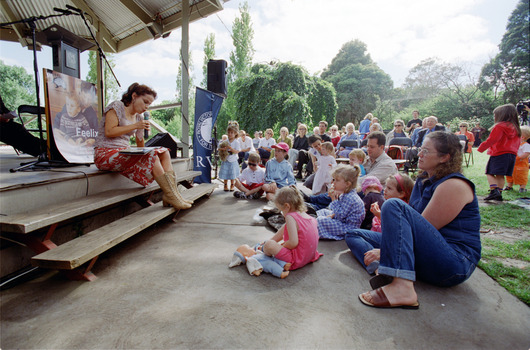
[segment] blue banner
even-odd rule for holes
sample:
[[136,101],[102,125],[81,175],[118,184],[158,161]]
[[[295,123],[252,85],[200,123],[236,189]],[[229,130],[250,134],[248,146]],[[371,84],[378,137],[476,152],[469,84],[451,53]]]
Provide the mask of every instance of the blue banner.
[[193,147],[194,165],[193,169],[196,171],[201,171],[202,175],[194,179],[194,183],[211,183],[211,156],[213,145],[212,130],[223,101],[221,96],[209,91],[196,87],[195,113],[194,134]]

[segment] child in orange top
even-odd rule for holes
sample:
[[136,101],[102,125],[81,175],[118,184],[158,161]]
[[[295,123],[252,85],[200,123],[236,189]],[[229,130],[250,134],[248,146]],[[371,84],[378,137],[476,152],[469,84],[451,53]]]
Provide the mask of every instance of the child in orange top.
[[[307,214],[303,198],[295,186],[287,186],[280,189],[276,192],[275,199],[276,207],[281,210],[286,222],[271,239],[265,242],[263,246],[263,252],[267,255],[292,264],[290,270],[297,269],[317,260],[322,255],[317,250],[319,238],[316,219]],[[278,243],[283,240],[283,243]]]
[[527,142],[530,138],[530,126],[521,126],[521,141],[520,146],[518,151],[512,176],[507,176],[506,178],[507,184],[505,190],[513,190],[512,186],[515,184],[520,186],[519,193],[523,193],[527,192],[526,186],[528,182],[529,166],[530,148],[530,144]]
[[519,125],[518,114],[516,108],[513,104],[505,104],[494,109],[494,119],[495,123],[487,140],[481,143],[477,150],[482,153],[487,149],[490,156],[486,168],[487,179],[490,187],[490,194],[483,200],[492,200],[503,201],[501,191],[504,186],[505,180],[504,176],[511,176],[514,168],[516,157],[520,142],[521,130]]

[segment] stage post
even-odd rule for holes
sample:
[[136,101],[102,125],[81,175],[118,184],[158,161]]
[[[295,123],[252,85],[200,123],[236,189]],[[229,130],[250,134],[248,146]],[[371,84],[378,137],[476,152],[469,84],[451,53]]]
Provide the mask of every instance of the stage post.
[[181,140],[184,145],[182,152],[183,158],[189,157],[189,83],[189,61],[188,57],[189,41],[189,0],[184,0],[181,2],[182,6],[182,37],[181,41],[182,73],[182,89],[181,94],[182,104],[181,108],[182,118],[182,133]]

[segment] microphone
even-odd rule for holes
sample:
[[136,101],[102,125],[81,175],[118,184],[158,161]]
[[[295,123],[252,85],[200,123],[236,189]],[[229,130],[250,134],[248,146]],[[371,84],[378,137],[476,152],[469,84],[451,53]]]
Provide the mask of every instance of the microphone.
[[80,13],[82,13],[84,12],[80,9],[72,6],[68,4],[67,4],[64,6],[70,10]]
[[62,9],[55,7],[54,6],[53,10],[60,13],[67,15],[69,15],[74,14],[69,10]]
[[[144,129],[144,139],[147,139],[149,136],[149,131],[148,129]],[[147,110],[144,114],[144,120],[149,120],[150,114]]]

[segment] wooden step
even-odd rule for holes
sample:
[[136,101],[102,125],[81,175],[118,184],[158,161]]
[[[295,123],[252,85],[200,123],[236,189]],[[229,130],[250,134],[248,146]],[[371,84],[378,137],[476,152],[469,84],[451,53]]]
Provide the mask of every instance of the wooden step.
[[[8,232],[22,233],[24,234],[85,214],[158,190],[160,186],[154,183],[145,188],[139,188],[111,190],[80,198],[39,209],[29,213],[18,214],[14,215],[0,216],[0,230]],[[188,171],[177,173],[177,182],[192,180],[193,178],[202,174],[200,171]]]
[[63,244],[55,248],[35,256],[31,259],[34,266],[53,269],[74,269],[146,228],[172,214],[176,211],[173,207],[163,207],[161,202],[152,206],[145,208],[107,225]]
[[[37,255],[32,258],[32,265],[52,269],[63,269],[70,270],[78,267],[144,229],[176,212],[176,209],[169,207],[163,207],[161,202],[140,210],[121,219],[115,221],[105,226],[72,240],[57,247]],[[218,186],[215,184],[200,184],[181,192],[184,198],[194,200],[204,195],[209,194]]]

